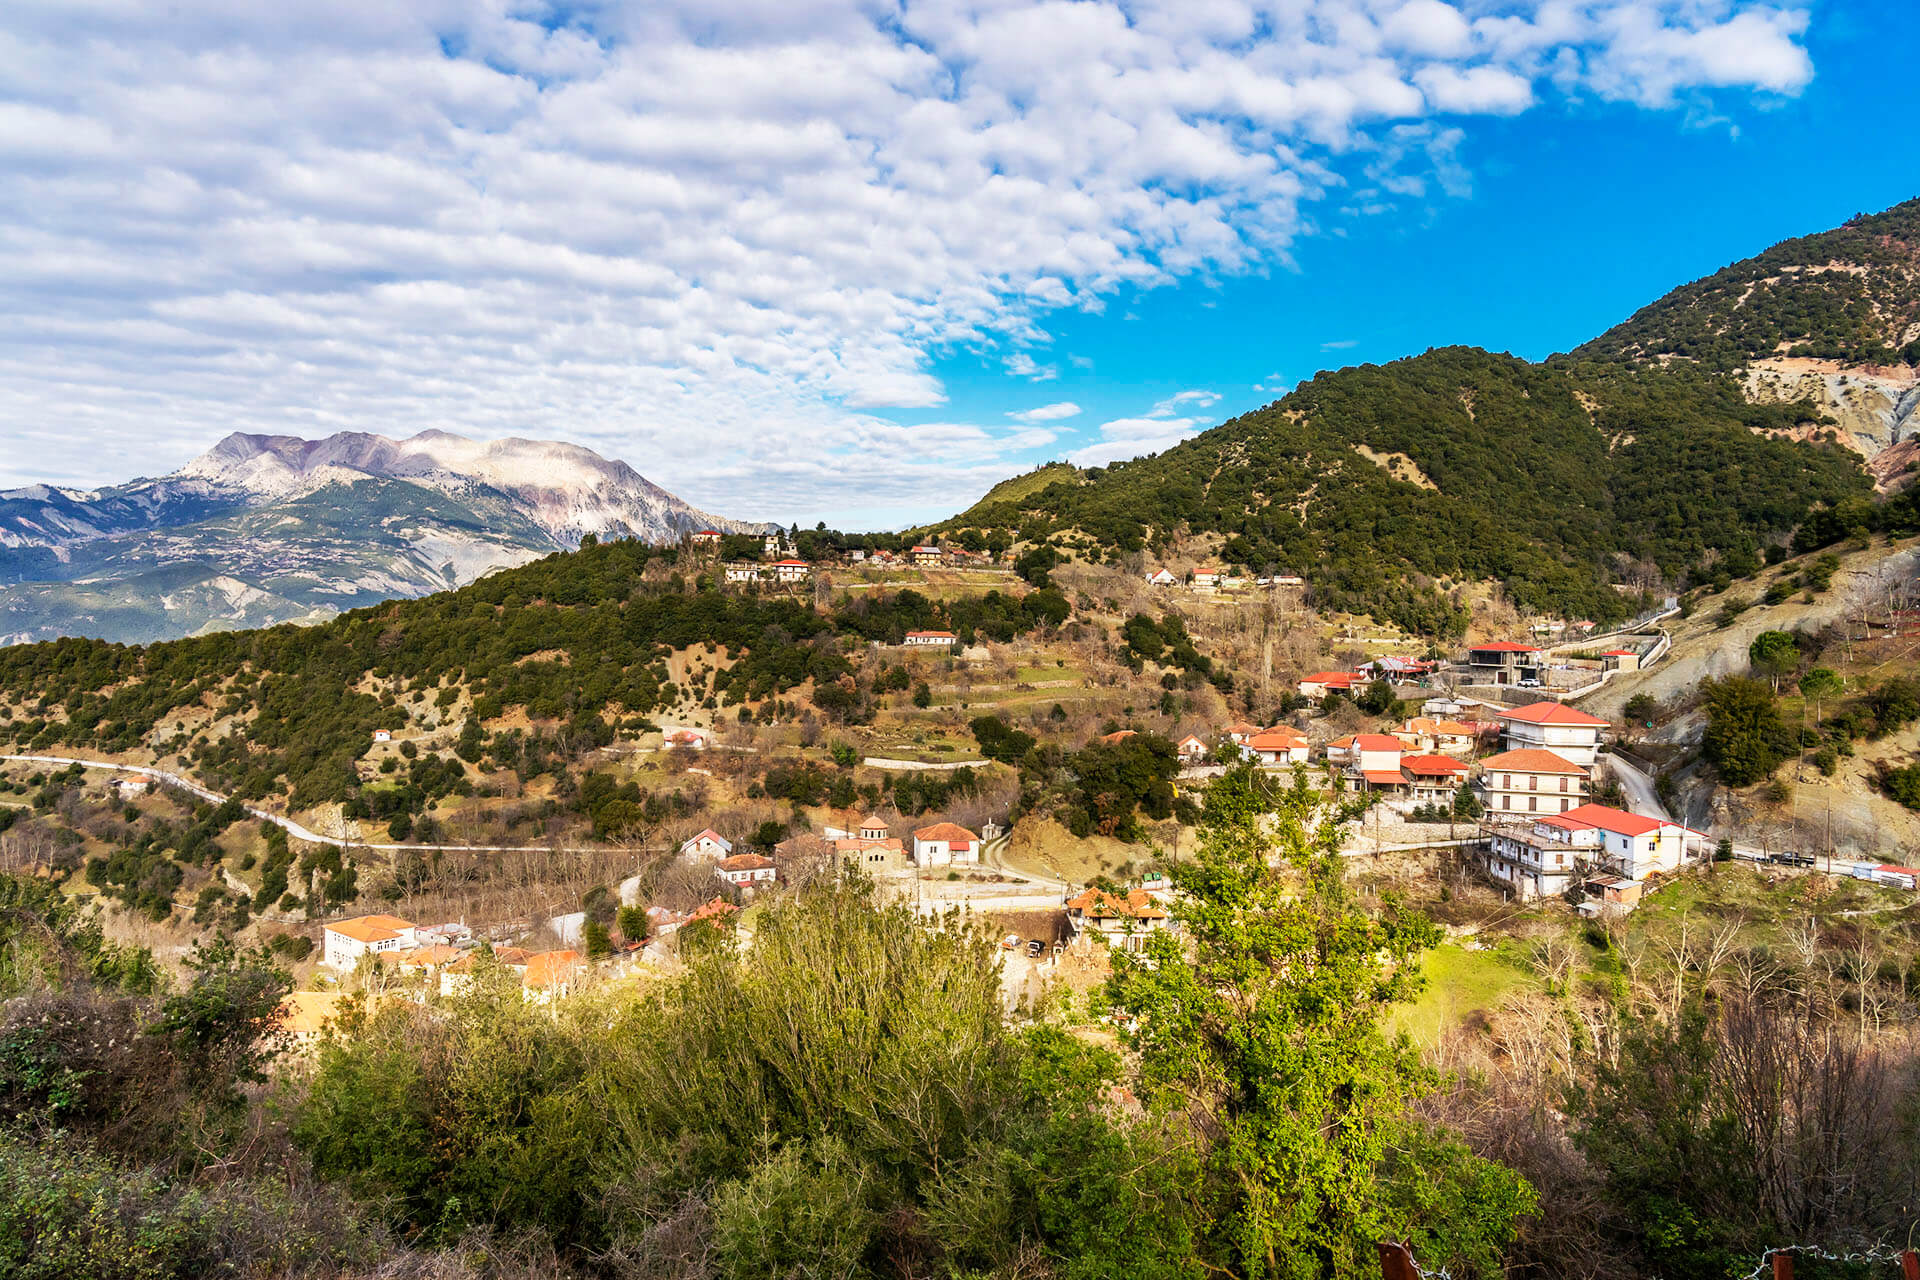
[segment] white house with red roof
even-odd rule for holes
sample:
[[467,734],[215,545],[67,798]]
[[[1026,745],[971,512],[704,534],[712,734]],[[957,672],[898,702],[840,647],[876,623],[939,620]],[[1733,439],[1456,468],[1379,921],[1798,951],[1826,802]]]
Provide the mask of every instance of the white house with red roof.
[[1409,750],[1445,754],[1464,754],[1471,750],[1476,740],[1476,732],[1472,726],[1454,720],[1420,716],[1403,722],[1393,732]]
[[1416,803],[1449,803],[1469,774],[1468,765],[1452,757],[1436,754],[1418,754],[1402,757],[1400,769],[1408,784],[1408,798]]
[[1505,745],[1511,750],[1536,749],[1546,750],[1583,767],[1590,767],[1597,763],[1601,734],[1611,726],[1609,721],[1554,701],[1543,701],[1494,713],[1501,724]]
[[716,865],[716,873],[720,878],[737,887],[755,887],[772,884],[776,878],[776,865],[773,860],[761,855],[749,852],[732,855],[722,859]]
[[1188,734],[1176,744],[1177,755],[1185,762],[1190,764],[1202,762],[1210,752],[1211,748],[1207,742],[1195,734]]
[[1163,567],[1146,578],[1149,585],[1165,587],[1176,585],[1179,580],[1170,570]]
[[940,563],[943,557],[941,548],[936,545],[916,545],[909,551],[908,555],[912,563],[919,565],[936,565]]
[[1242,722],[1228,725],[1224,733],[1234,744],[1244,746],[1254,736],[1262,731],[1259,726]]
[[716,530],[700,530],[689,535],[689,541],[695,546],[716,546],[722,541],[722,534]]
[[683,843],[678,850],[681,855],[702,858],[717,862],[733,854],[733,843],[709,828],[703,830]]
[[1198,566],[1191,572],[1191,584],[1195,589],[1204,590],[1211,590],[1219,587],[1221,576],[1220,571],[1212,566]]
[[1310,756],[1310,745],[1304,737],[1292,729],[1284,726],[1278,726],[1255,733],[1244,744],[1244,749],[1254,755],[1264,767],[1288,767],[1307,763]]
[[939,630],[919,630],[907,632],[904,638],[904,644],[909,647],[943,649],[950,649],[957,641],[957,635],[949,631]]
[[1330,692],[1350,693],[1356,685],[1365,683],[1364,678],[1353,672],[1325,671],[1303,676],[1298,683],[1298,692],[1305,697],[1315,699],[1323,698]]
[[913,831],[914,862],[920,867],[925,868],[952,865],[956,863],[977,863],[980,859],[980,836],[952,822],[941,822]]
[[1577,880],[1593,874],[1589,887],[1599,886],[1606,901],[1628,908],[1638,901],[1641,887],[1652,875],[1676,872],[1683,863],[1689,838],[1699,835],[1674,822],[1589,803],[1537,819],[1532,824],[1495,828],[1490,835],[1488,873],[1511,886],[1523,898],[1559,895]]
[[796,583],[806,581],[811,574],[811,565],[805,560],[789,558],[774,562],[772,566],[776,580],[783,583]]
[[326,925],[323,930],[323,964],[338,971],[352,970],[364,955],[410,950],[417,946],[416,924],[397,917],[375,914],[340,921]]
[[1566,812],[1586,802],[1590,793],[1588,769],[1554,752],[1538,748],[1525,748],[1502,753],[1480,761],[1479,791],[1489,818],[1495,821],[1522,821],[1535,817]]
[[1089,888],[1068,901],[1065,906],[1069,924],[1077,936],[1089,936],[1100,939],[1121,950],[1137,953],[1144,950],[1146,938],[1152,932],[1170,927],[1170,913],[1144,888],[1135,888],[1122,897],[1096,888]]

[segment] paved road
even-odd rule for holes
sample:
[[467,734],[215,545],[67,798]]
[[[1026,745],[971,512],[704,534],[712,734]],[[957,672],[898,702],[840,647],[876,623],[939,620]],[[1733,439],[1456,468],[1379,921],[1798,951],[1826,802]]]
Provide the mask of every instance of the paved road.
[[[245,806],[245,811],[253,817],[279,826],[295,839],[342,848],[364,848],[378,851],[511,852],[584,852],[584,849],[563,847],[408,843],[378,843],[340,838],[314,832],[293,820],[266,810]],[[224,803],[229,797],[201,786],[178,774],[157,768],[70,757],[0,754],[0,762],[31,763],[64,766],[80,765],[85,768],[134,775],[175,787],[216,805]]]
[[1614,775],[1619,781],[1627,797],[1629,811],[1636,814],[1672,822],[1672,816],[1660,801],[1652,779],[1649,775],[1617,753],[1610,753],[1606,758]]

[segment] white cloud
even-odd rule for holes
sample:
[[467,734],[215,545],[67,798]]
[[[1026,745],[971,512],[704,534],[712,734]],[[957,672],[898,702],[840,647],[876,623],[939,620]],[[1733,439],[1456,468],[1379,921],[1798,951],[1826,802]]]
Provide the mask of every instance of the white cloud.
[[1358,339],[1341,339],[1322,342],[1319,349],[1323,352],[1331,352],[1352,349],[1358,345]]
[[[915,0],[667,0],[570,8],[543,0],[338,0],[322,7],[186,0],[166,6],[13,0],[0,20],[0,485],[38,479],[91,483],[174,467],[225,431],[443,430],[572,438],[622,457],[704,506],[742,516],[835,515],[848,466],[859,466],[872,509],[939,511],[967,484],[987,485],[1038,439],[1032,425],[900,427],[884,411],[945,404],[934,361],[966,352],[1020,380],[1049,380],[1047,316],[1065,307],[1095,313],[1122,290],[1259,269],[1282,258],[1314,201],[1338,185],[1360,209],[1471,189],[1459,155],[1461,117],[1515,112],[1556,93],[1705,111],[1728,92],[1792,93],[1809,81],[1804,12],[1747,0],[1407,0]],[[1103,426],[1098,451],[1191,431],[1193,400]]]
[[1009,418],[1025,423],[1035,423],[1062,420],[1077,416],[1082,412],[1081,407],[1073,402],[1058,402],[1026,410],[1007,413]]
[[1206,409],[1218,403],[1222,397],[1217,393],[1209,390],[1184,390],[1157,402],[1148,414],[1148,418],[1163,418],[1170,417],[1183,408]]

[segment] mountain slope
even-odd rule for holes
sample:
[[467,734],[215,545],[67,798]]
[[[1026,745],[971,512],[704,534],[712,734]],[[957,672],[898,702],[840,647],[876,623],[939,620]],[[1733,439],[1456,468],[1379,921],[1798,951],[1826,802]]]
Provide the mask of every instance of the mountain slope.
[[318,618],[387,598],[425,595],[579,544],[584,535],[668,543],[697,528],[756,533],[768,526],[710,516],[662,490],[629,467],[574,445],[512,439],[479,443],[440,431],[402,440],[349,432],[313,442],[294,437],[233,434],[174,474],[91,492],[37,486],[0,494],[0,583],[0,641],[17,642],[75,634],[139,643],[218,629]]

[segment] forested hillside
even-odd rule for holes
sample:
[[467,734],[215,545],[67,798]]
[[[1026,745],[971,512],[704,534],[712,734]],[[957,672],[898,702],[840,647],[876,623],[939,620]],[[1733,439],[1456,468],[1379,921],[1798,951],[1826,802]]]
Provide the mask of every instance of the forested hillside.
[[1723,368],[1774,355],[1806,356],[1862,364],[1920,361],[1920,198],[1875,215],[1859,215],[1834,230],[1792,239],[1669,293],[1572,353],[1577,358],[1618,360],[1672,355]]
[[1138,551],[1179,528],[1222,535],[1222,559],[1252,570],[1305,575],[1323,607],[1368,611],[1424,634],[1455,635],[1465,626],[1465,608],[1443,588],[1470,581],[1499,580],[1520,607],[1606,621],[1626,616],[1635,604],[1611,587],[1641,561],[1675,582],[1724,562],[1754,562],[1767,544],[1784,540],[1811,507],[1868,491],[1856,459],[1835,446],[1763,435],[1808,423],[1805,406],[1752,406],[1731,379],[1702,371],[1598,364],[1539,365],[1470,348],[1444,348],[1404,360],[1323,373],[1281,400],[1153,457],[1073,474],[1030,493],[982,503],[943,528],[1010,529],[1034,541],[1077,527],[1108,549]]

